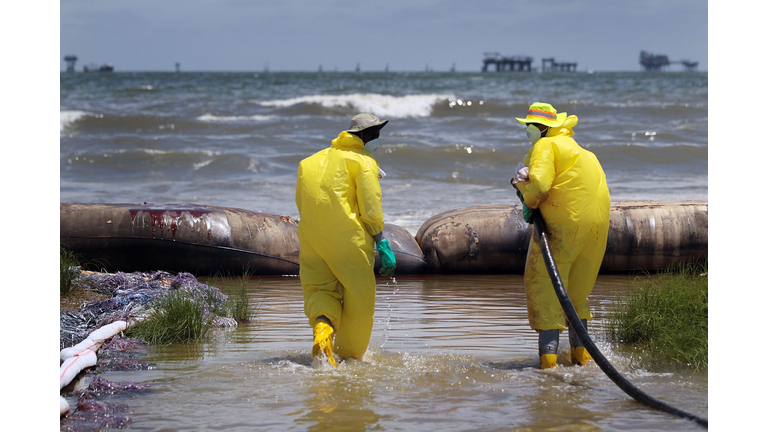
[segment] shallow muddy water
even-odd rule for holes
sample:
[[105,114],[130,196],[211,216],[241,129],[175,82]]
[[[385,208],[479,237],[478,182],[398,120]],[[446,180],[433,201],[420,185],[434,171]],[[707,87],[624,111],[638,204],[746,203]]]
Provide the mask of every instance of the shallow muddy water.
[[[572,366],[566,359],[567,331],[561,335],[560,358],[564,364],[547,371],[538,370],[536,333],[528,327],[522,276],[414,276],[379,279],[374,328],[368,352],[362,361],[342,362],[337,370],[326,364],[313,368],[311,353],[311,330],[304,315],[299,277],[254,278],[248,286],[253,305],[259,308],[255,320],[231,330],[216,329],[203,342],[150,348],[141,360],[154,364],[150,371],[107,372],[101,376],[111,381],[133,381],[148,384],[150,391],[114,397],[110,402],[130,405],[131,430],[176,431],[210,430],[259,431],[431,431],[574,430],[597,431],[634,430],[704,430],[694,423],[642,406],[623,392],[592,362],[583,367]],[[590,332],[601,351],[624,377],[649,395],[692,414],[708,418],[708,376],[706,370],[655,371],[641,368],[633,355],[606,342],[603,330],[614,293],[626,291],[630,279],[622,276],[601,276],[590,299],[596,319],[590,322]]]

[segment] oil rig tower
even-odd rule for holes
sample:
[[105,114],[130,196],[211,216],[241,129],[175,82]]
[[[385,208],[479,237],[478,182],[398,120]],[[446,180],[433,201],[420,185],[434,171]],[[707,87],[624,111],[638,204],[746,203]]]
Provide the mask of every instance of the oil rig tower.
[[494,65],[497,72],[506,71],[531,71],[531,65],[533,61],[533,58],[528,56],[514,56],[510,57],[502,56],[497,52],[486,52],[484,57],[482,71],[487,73],[489,65]]
[[542,58],[542,72],[575,72],[576,70],[577,63],[574,62],[570,63],[561,63],[555,62],[555,58]]
[[68,55],[64,57],[64,59],[67,63],[67,67],[66,71],[69,72],[75,72],[75,64],[78,58],[74,55]]
[[641,51],[640,56],[640,63],[646,71],[658,71],[672,64],[682,64],[685,71],[695,71],[698,65],[698,62],[692,62],[687,60],[675,61],[670,61],[667,55],[658,55],[644,51]]

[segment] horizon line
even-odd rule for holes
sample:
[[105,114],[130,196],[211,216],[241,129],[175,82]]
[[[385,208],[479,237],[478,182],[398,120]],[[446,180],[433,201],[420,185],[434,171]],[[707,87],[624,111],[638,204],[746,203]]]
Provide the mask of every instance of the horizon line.
[[114,70],[110,72],[101,72],[97,70],[89,72],[79,71],[69,72],[65,69],[60,69],[60,73],[89,74],[127,73],[201,73],[217,72],[228,73],[312,73],[316,74],[333,73],[350,73],[354,74],[377,73],[420,73],[424,74],[435,73],[475,73],[493,75],[543,73],[568,74],[578,73],[635,72],[661,73],[708,72],[708,69],[691,71],[681,70],[676,69],[672,70],[650,71],[641,69],[633,70],[599,70],[586,68],[574,71],[549,71],[543,72],[539,70],[523,71],[485,71],[479,70],[475,71],[469,70],[431,70],[427,71],[423,70],[366,70],[362,71],[350,70],[292,70],[288,69],[282,70],[228,70],[224,69],[208,70],[180,70],[164,69],[152,70],[148,69],[144,70],[135,70],[131,69],[121,70]]

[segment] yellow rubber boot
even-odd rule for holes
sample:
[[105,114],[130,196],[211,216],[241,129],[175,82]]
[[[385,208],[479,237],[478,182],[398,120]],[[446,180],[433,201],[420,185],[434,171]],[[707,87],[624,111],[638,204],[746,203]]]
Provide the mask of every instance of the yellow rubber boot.
[[543,369],[554,368],[557,364],[557,355],[555,354],[544,354],[540,356],[541,364],[541,369]]
[[333,338],[335,331],[333,327],[323,319],[317,319],[313,328],[314,342],[312,352],[313,358],[318,356],[321,352],[326,356],[333,367],[337,367],[333,352]]
[[549,330],[538,330],[538,350],[541,362],[541,369],[546,369],[555,367],[557,363],[557,355],[559,344],[559,335],[560,331],[556,329]]
[[570,354],[571,360],[574,364],[583,365],[592,360],[592,358],[584,346],[578,346],[570,349]]
[[[575,330],[572,326],[569,326],[569,340],[571,348],[570,351],[570,358],[572,363],[580,365],[583,365],[592,360],[592,358],[583,345]],[[586,319],[580,319],[581,323],[586,330],[588,323]]]

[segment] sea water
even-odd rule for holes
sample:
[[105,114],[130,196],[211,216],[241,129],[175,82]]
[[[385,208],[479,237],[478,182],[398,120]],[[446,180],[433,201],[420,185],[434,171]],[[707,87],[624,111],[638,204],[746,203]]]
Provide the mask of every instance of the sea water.
[[509,181],[530,147],[523,128],[514,117],[524,117],[531,102],[549,102],[559,111],[579,117],[574,136],[578,143],[597,155],[605,171],[613,200],[708,200],[708,76],[706,72],[506,73],[395,73],[288,72],[252,73],[143,73],[119,72],[115,73],[61,73],[60,100],[60,202],[109,203],[190,203],[234,207],[298,218],[294,200],[298,161],[328,146],[355,114],[366,111],[391,122],[382,130],[379,149],[373,154],[387,175],[381,182],[385,222],[403,226],[414,235],[425,219],[444,211],[479,205],[512,205],[518,203]]

